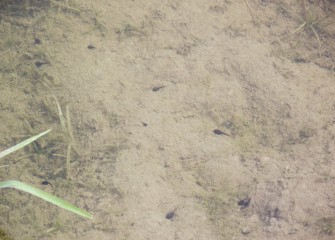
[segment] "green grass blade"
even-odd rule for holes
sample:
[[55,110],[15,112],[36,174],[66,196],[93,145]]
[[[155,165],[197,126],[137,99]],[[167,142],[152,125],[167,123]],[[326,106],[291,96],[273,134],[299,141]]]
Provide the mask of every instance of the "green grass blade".
[[34,141],[46,134],[50,132],[53,129],[49,129],[41,133],[23,141],[16,145],[5,150],[1,152],[0,153],[0,158],[2,158],[7,155],[15,151],[24,147]]
[[22,182],[14,180],[8,180],[10,181],[0,182],[0,188],[15,188],[22,191],[29,193],[33,195],[41,198],[46,201],[47,201],[67,210],[77,214],[84,217],[92,219],[93,217],[92,215],[85,211],[76,207],[70,203],[39,189]]

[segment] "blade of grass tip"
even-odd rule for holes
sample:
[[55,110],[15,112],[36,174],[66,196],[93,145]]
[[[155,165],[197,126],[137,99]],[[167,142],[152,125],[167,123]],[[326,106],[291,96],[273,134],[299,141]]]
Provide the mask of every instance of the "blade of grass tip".
[[16,145],[5,150],[1,152],[0,153],[0,159],[7,155],[24,147],[34,141],[46,134],[48,133],[53,129],[49,129],[41,133],[23,141]]
[[13,188],[26,192],[43,199],[44,200],[56,205],[57,206],[65,209],[86,218],[92,219],[93,217],[92,215],[85,211],[76,207],[70,203],[53,195],[50,194],[39,189],[22,182],[14,180],[8,180],[10,181],[0,182],[0,188]]

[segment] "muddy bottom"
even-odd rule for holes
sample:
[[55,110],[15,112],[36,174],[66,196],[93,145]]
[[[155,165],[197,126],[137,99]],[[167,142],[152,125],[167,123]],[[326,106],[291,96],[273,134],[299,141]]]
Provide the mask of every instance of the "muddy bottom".
[[52,132],[21,150],[0,160],[0,181],[15,179],[27,183],[66,200],[92,214],[93,220],[83,218],[28,194],[12,189],[0,189],[0,239],[80,239],[165,239],[279,239],[334,239],[335,231],[335,70],[335,35],[334,14],[335,6],[333,1],[299,1],[291,0],[269,1],[246,0],[240,1],[190,1],[166,0],[160,2],[148,0],[144,1],[33,0],[28,2],[4,1],[0,2],[0,80],[0,151],[4,150],[29,137],[51,128]]

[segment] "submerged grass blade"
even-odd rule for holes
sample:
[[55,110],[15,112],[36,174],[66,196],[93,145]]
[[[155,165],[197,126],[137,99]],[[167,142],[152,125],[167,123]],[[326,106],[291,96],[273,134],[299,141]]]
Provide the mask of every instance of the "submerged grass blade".
[[316,30],[313,26],[312,24],[310,27],[315,35],[318,41],[319,45],[319,49],[321,49],[321,45],[322,47],[321,42],[319,36]]
[[29,193],[33,195],[41,198],[46,201],[47,201],[67,210],[77,214],[84,217],[92,219],[92,215],[85,211],[76,207],[70,203],[57,197],[50,194],[39,189],[22,182],[14,180],[8,180],[10,181],[0,182],[0,188],[13,188]]
[[62,112],[62,110],[58,101],[55,95],[53,95],[53,97],[55,101],[57,108],[60,122],[61,126],[63,129],[64,132],[66,129],[66,124],[64,116]]
[[66,159],[66,176],[67,180],[71,180],[71,151],[72,145],[70,142],[68,145]]
[[306,26],[307,22],[305,22],[301,24],[293,33],[294,34],[298,32],[303,28]]
[[41,133],[23,141],[16,145],[5,150],[1,152],[0,153],[0,158],[2,158],[7,155],[15,151],[24,147],[34,141],[46,134],[50,132],[53,129],[49,129]]
[[[0,189],[3,188],[13,188],[29,193],[53,204],[84,217],[92,219],[92,215],[85,211],[76,207],[70,203],[57,197],[50,194],[39,189],[22,182],[14,180],[10,180],[8,181],[0,182]],[[0,153],[0,158],[1,158],[15,151],[24,147],[37,139],[50,132],[53,129],[49,129],[49,130],[43,132],[30,138],[25,140],[14,146],[1,152]]]

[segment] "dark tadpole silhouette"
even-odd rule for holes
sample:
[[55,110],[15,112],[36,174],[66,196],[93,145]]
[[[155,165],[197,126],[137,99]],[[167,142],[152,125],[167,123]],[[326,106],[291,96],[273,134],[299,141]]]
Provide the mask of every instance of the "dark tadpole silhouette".
[[163,88],[167,87],[165,86],[157,86],[159,87],[155,87],[151,90],[154,92],[156,92]]
[[238,207],[239,205],[241,210],[249,206],[250,205],[251,197],[247,197],[239,201],[238,202]]
[[39,38],[35,38],[34,43],[37,44],[41,44],[41,40]]
[[50,62],[41,62],[37,61],[36,63],[35,61],[35,65],[38,69],[39,68],[44,65],[46,64],[50,64]]
[[223,135],[230,136],[230,135],[218,129],[214,129],[216,130],[213,130],[213,133],[217,135]]
[[167,213],[165,217],[167,217],[165,218],[170,220],[174,218],[175,217],[175,213],[177,209],[176,207],[175,209]]
[[43,185],[50,185],[52,188],[52,184],[48,181],[46,180],[40,183]]

